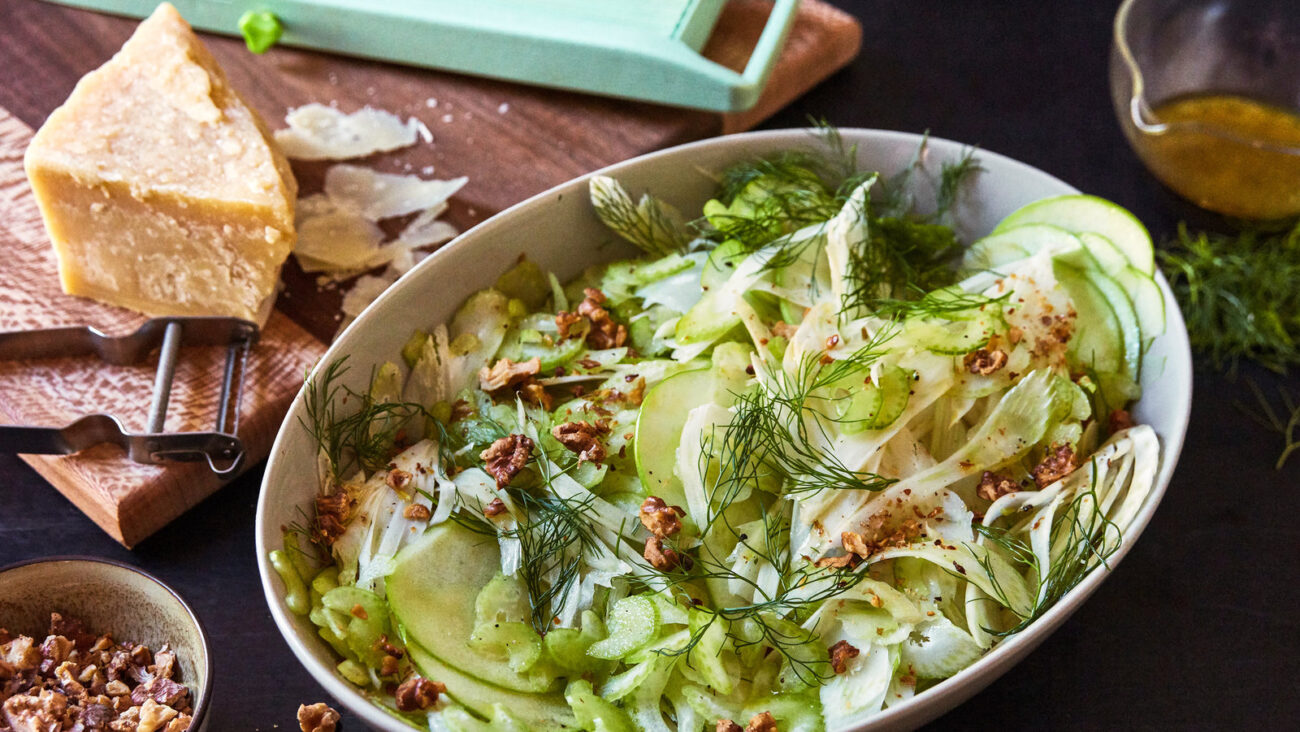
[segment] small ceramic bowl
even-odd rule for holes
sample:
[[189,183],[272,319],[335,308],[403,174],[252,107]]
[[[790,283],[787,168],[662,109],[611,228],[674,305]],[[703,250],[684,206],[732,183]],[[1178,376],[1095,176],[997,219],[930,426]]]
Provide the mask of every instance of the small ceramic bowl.
[[195,613],[176,592],[153,576],[125,564],[97,558],[69,556],[32,560],[0,568],[0,626],[15,634],[25,634],[40,640],[46,637],[52,611],[83,620],[89,633],[111,633],[115,640],[144,644],[153,651],[166,644],[176,651],[179,670],[177,681],[187,686],[193,702],[191,732],[204,731],[212,683],[207,637]]

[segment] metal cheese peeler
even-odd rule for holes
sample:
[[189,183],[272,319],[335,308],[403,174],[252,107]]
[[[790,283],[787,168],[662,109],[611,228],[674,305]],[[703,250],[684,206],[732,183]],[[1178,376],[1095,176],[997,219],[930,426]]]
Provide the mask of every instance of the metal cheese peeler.
[[[152,464],[206,460],[212,471],[220,476],[232,475],[242,463],[245,449],[237,436],[240,404],[248,354],[258,337],[258,327],[252,322],[228,317],[164,317],[147,320],[133,334],[111,337],[92,327],[68,327],[26,331],[0,332],[0,361],[95,355],[112,365],[132,365],[142,362],[157,348],[159,355],[146,433],[128,433],[114,416],[101,413],[84,416],[63,427],[0,425],[0,450],[13,453],[38,454],[71,454],[100,443],[117,444],[137,463]],[[217,419],[213,431],[163,432],[175,370],[182,346],[227,346]]]

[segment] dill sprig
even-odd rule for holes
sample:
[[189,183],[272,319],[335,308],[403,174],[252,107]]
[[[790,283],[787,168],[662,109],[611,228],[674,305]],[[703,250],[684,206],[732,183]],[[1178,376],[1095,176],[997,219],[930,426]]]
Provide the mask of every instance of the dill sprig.
[[527,490],[512,491],[512,496],[527,515],[516,528],[499,532],[502,537],[519,539],[521,551],[519,574],[528,592],[531,609],[531,623],[541,636],[549,631],[558,615],[562,613],[564,598],[570,586],[580,582],[584,554],[599,541],[588,514],[594,495],[584,500],[560,497],[552,492],[540,495]]
[[1246,414],[1266,428],[1276,432],[1283,437],[1284,445],[1275,466],[1275,470],[1281,470],[1294,452],[1300,451],[1300,405],[1286,389],[1279,387],[1278,391],[1281,409],[1276,408],[1263,391],[1254,381],[1248,379],[1247,383],[1255,397],[1262,415],[1238,405]]
[[1037,598],[1033,606],[1023,614],[1013,609],[1012,604],[1000,587],[988,554],[976,559],[993,583],[993,599],[1016,614],[1021,620],[1009,629],[983,629],[995,637],[1006,637],[1019,633],[1044,614],[1084,579],[1091,570],[1100,565],[1108,566],[1108,559],[1121,547],[1122,535],[1117,525],[1102,513],[1096,490],[1096,470],[1094,465],[1092,483],[1087,491],[1079,493],[1065,510],[1055,516],[1050,532],[1053,546],[1063,546],[1061,553],[1053,558],[1045,574],[1026,536],[1015,536],[1007,529],[975,523],[976,533],[1002,552],[1006,559],[1032,573],[1036,580]]
[[[400,447],[406,425],[414,418],[429,415],[420,404],[377,400],[368,393],[358,393],[341,382],[349,369],[345,357],[332,363],[317,376],[308,380],[306,387],[305,418],[300,421],[327,456],[336,477],[343,477],[358,468],[370,472],[384,468]],[[358,407],[344,415],[340,410],[354,402]]]
[[1208,356],[1216,368],[1233,373],[1243,357],[1281,374],[1300,360],[1300,273],[1300,222],[1286,232],[1269,234],[1247,229],[1234,236],[1190,232],[1184,223],[1179,226],[1177,240],[1164,249],[1157,249],[1158,259],[1184,315],[1191,345]]

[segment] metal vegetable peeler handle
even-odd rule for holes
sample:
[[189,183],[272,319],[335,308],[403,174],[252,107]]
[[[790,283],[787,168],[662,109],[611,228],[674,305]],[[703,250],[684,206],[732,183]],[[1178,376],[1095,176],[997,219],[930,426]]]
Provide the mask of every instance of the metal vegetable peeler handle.
[[[159,356],[146,433],[128,433],[115,416],[104,414],[86,415],[63,427],[0,425],[0,451],[31,454],[71,454],[97,444],[108,443],[119,445],[133,461],[146,464],[206,460],[211,470],[219,476],[232,475],[242,463],[245,449],[237,436],[240,403],[248,353],[258,339],[258,328],[253,322],[225,317],[164,317],[147,320],[131,335],[109,336],[92,327],[71,327],[26,331],[0,332],[0,361],[95,355],[110,365],[131,365],[143,361],[157,348]],[[163,432],[179,351],[182,346],[227,346],[227,352],[215,426],[212,431]]]

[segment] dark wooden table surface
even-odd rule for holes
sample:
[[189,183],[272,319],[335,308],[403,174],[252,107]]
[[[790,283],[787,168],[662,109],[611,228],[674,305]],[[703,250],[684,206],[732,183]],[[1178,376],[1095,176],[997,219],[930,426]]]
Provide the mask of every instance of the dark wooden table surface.
[[[1247,376],[1271,391],[1285,385],[1300,395],[1300,377],[1282,377],[1246,368],[1233,380],[1202,366],[1196,372],[1195,400],[1186,446],[1167,496],[1138,545],[1093,598],[1035,653],[977,697],[935,723],[933,728],[1116,729],[1294,728],[1300,709],[1295,683],[1300,676],[1300,458],[1275,472],[1282,438],[1256,424],[1238,405],[1252,402]],[[1107,64],[1111,19],[1118,2],[1056,0],[1029,4],[998,0],[839,0],[865,27],[864,49],[857,61],[764,125],[768,127],[801,126],[812,115],[839,125],[922,131],[979,145],[1027,162],[1090,192],[1129,206],[1162,239],[1183,219],[1212,224],[1161,188],[1140,166],[1120,135],[1108,97]],[[196,608],[212,638],[216,676],[212,730],[292,729],[297,704],[326,699],[278,635],[262,599],[253,550],[253,515],[262,471],[257,468],[130,552],[118,546],[14,456],[0,455],[0,564],[51,554],[90,554],[132,562],[170,582]],[[22,60],[32,37],[11,31],[18,13],[31,14],[33,0],[0,1],[0,104],[35,127],[62,100],[77,77],[104,57],[96,39],[60,38],[56,25],[45,30],[61,50],[56,56]],[[575,160],[599,158],[576,149]]]

